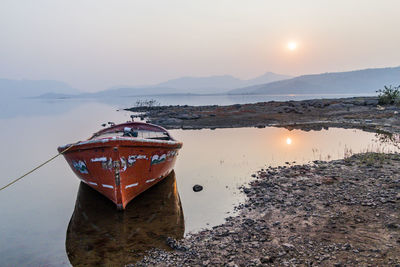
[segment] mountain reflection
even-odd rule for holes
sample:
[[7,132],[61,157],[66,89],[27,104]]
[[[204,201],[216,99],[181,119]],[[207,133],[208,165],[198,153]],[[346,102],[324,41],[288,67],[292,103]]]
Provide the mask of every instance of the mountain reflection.
[[166,237],[182,238],[184,234],[184,219],[174,172],[172,172],[168,177],[134,199],[123,212],[117,211],[114,203],[113,203],[85,184],[81,182],[79,189],[74,212],[68,225],[66,240],[66,247],[68,258],[73,266],[96,266],[100,265],[113,266],[119,266],[140,260],[150,248],[157,248],[168,249],[166,242]]

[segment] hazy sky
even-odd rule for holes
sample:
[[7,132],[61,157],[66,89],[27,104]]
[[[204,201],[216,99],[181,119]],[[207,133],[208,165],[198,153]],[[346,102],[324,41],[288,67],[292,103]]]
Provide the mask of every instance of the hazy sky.
[[[294,75],[400,65],[400,0],[273,0],[145,0],[141,1],[127,0],[0,0],[0,78],[21,79],[51,79],[64,81],[79,89],[86,91],[97,91],[116,85],[135,85],[156,83],[183,76],[201,76],[229,74],[242,78],[248,78],[259,75],[267,71]],[[297,49],[290,51],[287,46],[290,41],[297,42]]]

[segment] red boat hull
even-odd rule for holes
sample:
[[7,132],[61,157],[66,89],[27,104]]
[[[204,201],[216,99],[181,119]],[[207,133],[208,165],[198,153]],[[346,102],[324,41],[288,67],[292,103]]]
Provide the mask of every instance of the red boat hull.
[[[142,139],[126,137],[115,137],[111,138],[91,140],[75,144],[63,154],[74,173],[85,183],[107,197],[116,204],[119,209],[125,209],[126,205],[135,197],[166,177],[173,169],[178,154],[178,150],[182,147],[182,143],[172,140],[171,141]],[[57,149],[61,152],[69,146]]]

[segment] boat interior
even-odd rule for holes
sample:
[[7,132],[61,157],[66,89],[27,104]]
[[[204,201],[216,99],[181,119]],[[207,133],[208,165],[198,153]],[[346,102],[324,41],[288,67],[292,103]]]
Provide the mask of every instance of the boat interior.
[[166,129],[155,125],[149,124],[139,123],[129,123],[117,125],[111,127],[100,131],[96,133],[90,138],[91,140],[107,138],[116,137],[127,137],[144,139],[161,140],[174,140],[169,134]]

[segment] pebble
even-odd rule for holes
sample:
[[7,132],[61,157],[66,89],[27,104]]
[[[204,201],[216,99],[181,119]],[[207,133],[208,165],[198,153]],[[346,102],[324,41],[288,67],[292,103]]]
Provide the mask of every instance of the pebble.
[[203,190],[203,186],[197,184],[193,186],[193,191],[195,192],[199,192]]

